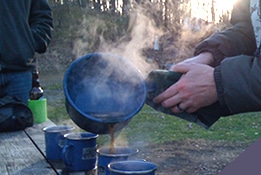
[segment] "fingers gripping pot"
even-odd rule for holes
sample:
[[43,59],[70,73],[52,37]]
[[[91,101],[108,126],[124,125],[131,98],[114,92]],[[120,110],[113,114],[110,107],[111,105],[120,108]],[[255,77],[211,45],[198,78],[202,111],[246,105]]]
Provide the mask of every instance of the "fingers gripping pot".
[[110,129],[113,125],[114,131],[119,130],[126,126],[132,117],[137,113],[138,113],[145,103],[146,95],[146,86],[141,73],[132,63],[125,59],[115,55],[107,53],[91,53],[75,60],[68,68],[64,76],[64,92],[66,100],[66,109],[71,119],[81,128],[87,131],[98,134],[106,134],[110,132]]

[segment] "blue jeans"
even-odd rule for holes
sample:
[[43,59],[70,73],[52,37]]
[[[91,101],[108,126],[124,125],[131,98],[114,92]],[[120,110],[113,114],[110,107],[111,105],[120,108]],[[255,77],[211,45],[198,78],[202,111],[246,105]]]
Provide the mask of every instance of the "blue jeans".
[[6,96],[14,96],[21,100],[23,103],[27,105],[27,101],[28,101],[30,95],[30,91],[32,87],[32,72],[30,71],[22,71],[20,72],[0,72],[0,98]]

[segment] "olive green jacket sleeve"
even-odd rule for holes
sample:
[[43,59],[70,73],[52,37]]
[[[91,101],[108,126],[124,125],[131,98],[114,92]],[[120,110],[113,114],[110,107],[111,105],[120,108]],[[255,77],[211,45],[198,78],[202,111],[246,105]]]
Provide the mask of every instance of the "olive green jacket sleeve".
[[255,57],[253,56],[256,49],[256,43],[250,16],[250,7],[249,0],[239,0],[233,10],[231,20],[233,27],[222,32],[216,33],[199,44],[195,50],[195,55],[206,51],[211,52],[214,56],[215,62],[214,66],[215,66],[214,76],[216,84],[220,105],[228,109],[230,113],[227,113],[227,115],[245,112],[257,111],[261,111],[261,57]]
[[214,75],[218,91],[219,101],[222,105],[227,107],[232,114],[247,112],[261,111],[261,56],[257,57],[244,55],[241,55],[229,58],[228,58],[221,62],[221,65],[215,69]]

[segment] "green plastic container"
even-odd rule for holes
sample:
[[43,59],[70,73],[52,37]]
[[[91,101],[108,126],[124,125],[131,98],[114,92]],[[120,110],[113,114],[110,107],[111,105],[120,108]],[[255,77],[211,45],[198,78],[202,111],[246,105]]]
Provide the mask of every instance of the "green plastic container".
[[47,102],[46,98],[42,98],[44,99],[34,100],[28,100],[28,106],[31,110],[33,114],[34,118],[34,123],[42,123],[46,121],[47,119]]

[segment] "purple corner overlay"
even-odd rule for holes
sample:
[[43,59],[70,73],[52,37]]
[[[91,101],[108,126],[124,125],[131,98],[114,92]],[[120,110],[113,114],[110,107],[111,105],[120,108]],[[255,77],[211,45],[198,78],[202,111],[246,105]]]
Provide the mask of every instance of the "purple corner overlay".
[[261,138],[260,138],[251,145],[241,154],[233,161],[222,170],[218,175],[260,175],[261,173]]

